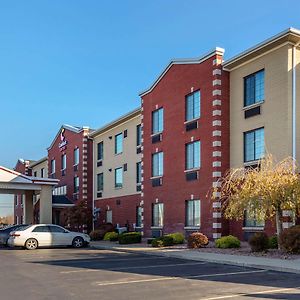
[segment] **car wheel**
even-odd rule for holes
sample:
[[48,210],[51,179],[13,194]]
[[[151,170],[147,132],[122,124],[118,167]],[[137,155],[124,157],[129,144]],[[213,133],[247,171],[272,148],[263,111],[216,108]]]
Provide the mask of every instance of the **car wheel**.
[[31,238],[27,240],[25,244],[25,248],[28,250],[34,250],[38,247],[38,243],[36,239]]
[[76,237],[73,239],[72,246],[75,248],[80,248],[84,246],[84,241],[82,237]]

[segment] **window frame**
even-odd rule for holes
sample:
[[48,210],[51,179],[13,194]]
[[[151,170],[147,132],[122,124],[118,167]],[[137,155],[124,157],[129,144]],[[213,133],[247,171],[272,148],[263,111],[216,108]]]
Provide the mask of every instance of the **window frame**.
[[103,160],[104,152],[104,144],[102,140],[101,142],[97,143],[97,161],[99,161]]
[[[162,133],[164,129],[164,108],[162,107],[159,108],[152,111],[151,127],[151,131],[152,135],[156,135]],[[153,124],[156,123],[155,114],[157,114],[157,124]],[[156,130],[155,126],[156,127],[157,125],[157,130]],[[160,122],[161,119],[161,124]]]
[[[198,228],[202,227],[201,226],[201,200],[199,199],[191,199],[185,201],[185,227]],[[192,221],[191,223],[189,222],[191,219],[189,215],[189,203],[192,203]],[[199,210],[197,210],[196,203],[197,201],[199,208]],[[199,218],[199,224],[196,223],[197,218]],[[199,214],[199,216],[196,215],[196,212],[200,213]]]
[[[161,151],[152,154],[152,158],[151,165],[152,163],[151,170],[151,174],[152,178],[158,177],[162,177],[164,173],[164,155],[163,151]],[[153,171],[155,171],[155,162],[154,160],[157,155],[158,157],[158,161],[157,159],[158,164],[157,169],[157,174]],[[161,161],[161,165],[160,167],[160,163]]]
[[[162,228],[164,225],[164,203],[160,203],[162,202],[158,203],[152,203],[152,227]],[[155,215],[156,211],[158,214],[156,217]],[[162,214],[160,217],[160,212],[162,212]],[[160,206],[163,209],[159,209]],[[157,210],[156,209],[157,206]],[[156,222],[157,221],[159,222]]]
[[[115,189],[118,189],[123,188],[123,182],[124,184],[123,175],[123,167],[118,167],[120,168],[115,168],[114,173],[114,183]],[[118,186],[117,179],[117,173],[119,170],[121,173],[120,172],[121,176],[121,182]]]
[[141,147],[142,143],[142,129],[141,124],[138,124],[136,127],[136,145],[137,147]]
[[[263,158],[265,154],[265,134],[264,127],[260,127],[258,128],[244,132],[243,135],[243,158],[244,164],[249,164],[247,163],[255,162]],[[264,154],[259,158],[256,157],[256,132],[260,130],[263,130],[264,142],[263,140],[264,146],[263,144],[264,150]],[[254,157],[252,160],[246,160],[246,152],[247,154],[246,147],[246,136],[251,133],[254,133],[253,153]]]
[[136,163],[136,184],[139,184],[137,185],[141,184],[142,170],[142,166],[141,161],[140,161]]
[[142,225],[142,207],[140,206],[136,206],[136,227],[140,228]]
[[51,159],[50,164],[51,170],[51,174],[55,174],[56,172],[56,163],[55,159]]
[[73,152],[74,166],[75,166],[79,165],[80,159],[80,152],[78,147],[76,147]]
[[[265,69],[261,69],[257,71],[248,75],[243,78],[244,90],[244,108],[250,107],[254,105],[256,105],[265,101]],[[262,73],[263,71],[263,99],[259,100],[256,100],[256,78],[257,74]],[[253,103],[247,104],[247,92],[246,81],[253,77],[254,79],[254,83],[253,88],[254,90],[252,91],[254,96],[252,97],[254,98]]]
[[62,154],[61,157],[61,168],[62,172],[64,170],[66,170],[67,166],[67,158],[66,154]]
[[[123,132],[120,133],[115,135],[115,152],[114,150],[115,155],[118,155],[123,153]],[[118,139],[119,138],[121,138],[121,149],[118,149],[118,144],[119,146]]]
[[[190,142],[185,144],[185,169],[186,171],[191,170],[196,170],[200,168],[201,168],[201,141],[199,140],[195,140],[197,141]],[[198,144],[199,142],[199,165],[197,165],[195,164],[196,160],[196,156],[195,145]],[[193,154],[192,161],[192,167],[189,166],[189,161],[190,161],[188,156],[190,152],[189,151],[189,147],[192,146],[193,146],[192,151],[192,156]]]
[[[98,173],[97,176],[97,192],[99,192],[103,191],[104,187],[104,176],[103,171],[102,173]],[[99,178],[102,177],[102,182],[101,187],[103,188],[99,189]]]
[[[188,122],[199,119],[201,116],[201,93],[200,89],[197,90],[190,93],[185,96],[185,122]],[[199,92],[199,114],[200,115],[196,116],[195,109],[195,95],[198,94]],[[188,113],[189,96],[190,98],[191,96],[193,97],[192,106],[192,114],[193,114],[192,118],[189,118]]]
[[[79,193],[80,187],[80,183],[79,176],[74,176],[73,180],[74,190],[74,194],[75,194]],[[77,184],[78,182],[78,186]]]

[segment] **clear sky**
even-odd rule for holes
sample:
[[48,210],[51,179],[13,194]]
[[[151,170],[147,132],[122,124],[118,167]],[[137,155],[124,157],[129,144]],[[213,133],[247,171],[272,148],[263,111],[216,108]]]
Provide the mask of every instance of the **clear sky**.
[[172,58],[197,57],[217,46],[225,48],[225,58],[229,58],[265,39],[289,27],[300,28],[300,1],[258,0],[244,1],[218,0],[212,1],[196,0],[154,0],[150,1],[132,0],[105,1],[95,0],[45,0],[41,1],[21,0],[8,1],[0,0],[0,148],[0,165],[14,168],[17,158],[38,159],[46,155],[46,150],[62,123],[80,126],[85,125],[96,128],[139,106],[140,102],[138,93],[148,87]]

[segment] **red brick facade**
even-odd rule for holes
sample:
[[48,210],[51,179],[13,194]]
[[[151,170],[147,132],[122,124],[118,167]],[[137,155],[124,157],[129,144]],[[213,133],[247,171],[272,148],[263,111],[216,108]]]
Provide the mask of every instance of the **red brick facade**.
[[[221,221],[214,212],[219,212],[218,208],[213,209],[213,202],[208,194],[213,185],[229,166],[229,123],[228,74],[221,69],[222,53],[216,51],[204,59],[190,63],[174,63],[152,89],[142,94],[143,154],[143,178],[142,199],[144,203],[144,231],[146,236],[152,236],[152,204],[157,203],[164,203],[164,225],[162,229],[163,234],[178,231],[185,232],[185,200],[196,199],[201,201],[201,225],[200,230],[212,239],[214,233],[221,232],[221,225]],[[185,164],[185,145],[190,142],[198,140],[201,142],[201,166],[198,171],[198,180],[186,181]],[[198,128],[186,132],[185,117],[185,99],[188,94],[199,89],[201,93],[201,115],[198,121]],[[161,186],[152,187],[151,172],[152,154],[160,151],[164,152],[164,172]],[[151,135],[152,117],[152,112],[160,107],[164,109],[162,140],[156,143],[152,143]],[[214,225],[220,227],[214,229]],[[226,226],[223,230],[227,230]]]

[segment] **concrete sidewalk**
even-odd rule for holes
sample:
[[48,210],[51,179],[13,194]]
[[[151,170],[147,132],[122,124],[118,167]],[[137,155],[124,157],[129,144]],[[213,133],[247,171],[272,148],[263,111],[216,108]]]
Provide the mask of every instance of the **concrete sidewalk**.
[[250,267],[285,272],[300,273],[300,259],[290,260],[268,258],[251,256],[233,255],[214,253],[200,252],[200,251],[183,248],[154,248],[144,244],[124,245],[120,245],[116,242],[96,241],[98,242],[91,242],[91,247],[98,249],[102,249],[144,254],[178,258],[197,261],[202,261],[232,265]]

